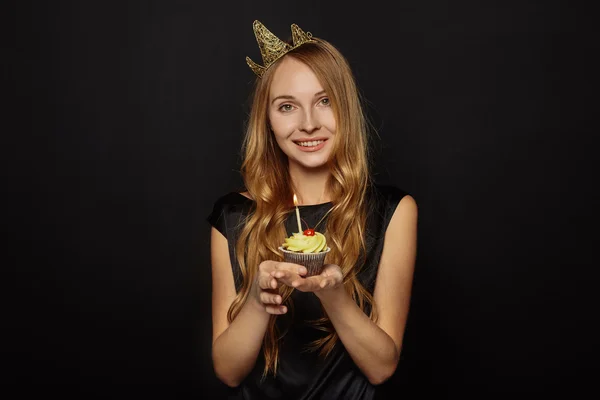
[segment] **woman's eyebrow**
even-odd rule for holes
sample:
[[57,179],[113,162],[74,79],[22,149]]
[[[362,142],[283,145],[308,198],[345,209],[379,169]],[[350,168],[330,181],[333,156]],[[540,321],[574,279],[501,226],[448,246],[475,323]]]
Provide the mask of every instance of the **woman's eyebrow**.
[[[279,95],[272,100],[271,104],[280,99],[293,100],[295,99],[295,97],[291,95]],[[323,90],[316,93],[315,93],[313,97],[317,97],[326,93],[326,92],[327,91]]]

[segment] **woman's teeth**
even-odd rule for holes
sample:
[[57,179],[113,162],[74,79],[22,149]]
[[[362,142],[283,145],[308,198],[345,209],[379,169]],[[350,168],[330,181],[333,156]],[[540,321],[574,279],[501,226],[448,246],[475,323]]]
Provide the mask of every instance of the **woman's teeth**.
[[318,145],[322,143],[325,140],[316,140],[318,141],[314,141],[296,142],[296,143],[301,146],[306,147],[313,147]]

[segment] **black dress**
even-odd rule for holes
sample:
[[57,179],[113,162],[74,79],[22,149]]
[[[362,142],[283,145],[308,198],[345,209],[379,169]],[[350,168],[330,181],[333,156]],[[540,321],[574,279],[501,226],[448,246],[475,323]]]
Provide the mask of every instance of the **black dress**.
[[[306,344],[328,334],[309,325],[305,321],[317,319],[322,316],[322,311],[318,298],[312,293],[306,293],[295,290],[291,297],[294,304],[293,317],[290,312],[278,317],[277,322],[280,331],[288,330],[280,343],[280,354],[278,370],[275,379],[270,375],[261,381],[264,364],[264,359],[261,351],[253,369],[240,386],[231,390],[231,399],[264,399],[307,400],[326,399],[365,400],[374,398],[376,386],[372,385],[352,360],[339,339],[333,350],[327,358],[320,359],[317,352],[306,351]],[[367,261],[358,278],[367,290],[373,294],[378,266],[383,247],[385,232],[398,203],[407,193],[395,187],[375,185],[369,193],[369,203],[366,235]],[[241,229],[241,222],[248,213],[254,201],[236,192],[232,192],[221,197],[215,202],[213,211],[207,218],[208,222],[222,233],[228,240],[236,292],[241,288],[241,273],[234,254],[234,246]],[[319,205],[299,206],[301,216],[312,228],[331,207],[333,203],[324,203]],[[296,213],[292,209],[286,224],[287,234],[298,231]],[[326,216],[317,229],[325,229]]]

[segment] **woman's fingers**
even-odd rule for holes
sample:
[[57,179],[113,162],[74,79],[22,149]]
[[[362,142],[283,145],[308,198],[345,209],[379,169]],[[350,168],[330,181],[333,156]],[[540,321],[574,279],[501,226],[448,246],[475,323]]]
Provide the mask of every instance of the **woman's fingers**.
[[300,275],[304,275],[307,273],[307,269],[303,266],[298,264],[282,262],[278,262],[274,267],[273,271],[277,272],[280,271],[286,271],[295,274]]
[[271,272],[271,276],[275,277],[274,278],[287,280],[293,277],[293,276],[297,276],[299,275],[288,271],[282,270],[275,270]]
[[266,312],[270,314],[278,315],[285,314],[287,311],[287,307],[285,306],[281,306],[267,305],[265,308]]
[[262,303],[267,304],[281,304],[282,300],[281,296],[280,295],[276,293],[272,293],[264,291],[263,290],[260,294],[260,299]]
[[272,276],[268,274],[264,274],[266,275],[261,275],[259,278],[259,287],[262,289],[275,289],[278,287],[278,283],[276,279]]
[[271,275],[279,281],[279,282],[292,287],[298,287],[304,279],[304,278],[296,273],[288,271],[280,270],[278,271],[273,271]]
[[298,290],[304,292],[314,292],[332,286],[332,280],[328,278],[324,278],[323,276],[312,276],[305,279],[299,279],[292,282],[292,286]]
[[331,278],[327,278],[325,279],[324,279],[320,282],[319,287],[322,289],[332,286],[333,286],[334,280]]

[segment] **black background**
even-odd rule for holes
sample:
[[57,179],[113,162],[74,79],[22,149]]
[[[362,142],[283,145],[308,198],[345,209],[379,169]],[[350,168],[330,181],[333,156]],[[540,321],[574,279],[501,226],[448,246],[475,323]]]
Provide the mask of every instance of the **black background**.
[[9,371],[1,379],[8,383],[64,383],[90,389],[117,383],[150,384],[165,383],[193,389],[192,396],[203,398],[209,389],[224,389],[211,370],[209,225],[204,221],[217,197],[239,187],[239,149],[254,75],[245,64],[245,55],[261,63],[251,24],[257,18],[278,36],[288,37],[291,22],[333,43],[348,57],[368,105],[369,116],[380,136],[374,139],[376,181],[396,185],[413,194],[419,206],[419,248],[413,299],[402,359],[397,374],[383,386],[381,394],[393,398],[427,389],[446,394],[464,393],[465,388],[515,394],[525,391],[549,394],[558,382],[579,385],[591,379],[597,370],[591,350],[597,337],[590,328],[597,319],[592,277],[592,212],[596,203],[592,141],[597,110],[592,83],[598,68],[591,63],[599,47],[592,39],[592,13],[571,3],[520,1],[434,1],[372,2],[295,2],[103,1],[19,2],[4,6],[4,111],[3,146],[5,262],[3,329],[2,358]]

